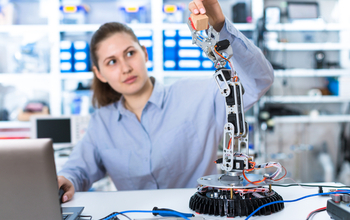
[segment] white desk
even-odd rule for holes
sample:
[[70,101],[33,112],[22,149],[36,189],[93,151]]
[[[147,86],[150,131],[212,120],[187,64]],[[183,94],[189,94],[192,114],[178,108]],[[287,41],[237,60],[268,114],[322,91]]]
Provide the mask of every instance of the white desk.
[[[62,205],[63,206],[84,206],[85,208],[82,214],[85,215],[92,215],[93,219],[99,219],[104,217],[113,212],[120,212],[128,210],[152,210],[154,206],[161,208],[169,208],[181,212],[196,213],[189,208],[189,203],[190,197],[198,190],[194,189],[177,189],[155,190],[129,191],[103,192],[77,192],[72,200]],[[285,203],[285,207],[282,211],[266,216],[258,216],[252,217],[249,219],[266,220],[282,220],[299,220],[306,219],[309,213],[319,208],[326,206],[326,202],[329,197],[323,197],[318,196],[291,203]],[[294,186],[292,187],[273,187],[273,189],[281,195],[284,200],[292,200],[306,195],[318,193],[318,188],[305,188],[298,186]],[[152,213],[128,213],[127,215],[133,218],[152,218]],[[326,211],[314,215],[313,220],[329,220],[330,218]],[[200,216],[206,219],[223,219],[223,217],[196,214],[196,216]],[[322,183],[325,185],[335,185],[335,183]],[[238,217],[234,219],[245,219],[245,217]],[[324,192],[328,192],[328,188],[324,188]]]

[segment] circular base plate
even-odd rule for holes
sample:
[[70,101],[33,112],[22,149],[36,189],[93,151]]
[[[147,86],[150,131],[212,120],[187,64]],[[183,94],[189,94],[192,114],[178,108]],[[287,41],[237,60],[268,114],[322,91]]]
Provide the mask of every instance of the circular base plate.
[[[272,190],[268,192],[252,193],[247,193],[242,195],[235,193],[232,195],[230,195],[230,190],[226,190],[213,188],[209,188],[196,192],[191,198],[189,203],[189,207],[196,212],[201,214],[205,214],[219,216],[235,217],[238,216],[247,216],[257,209],[261,206],[268,203],[276,201],[282,201],[283,199],[279,194]],[[256,212],[254,215],[269,215],[278,212],[284,208],[284,203],[280,202],[265,207]]]
[[[232,176],[224,174],[219,174],[215,175],[211,175],[202,177],[197,180],[197,182],[201,185],[219,188],[256,188],[260,186],[264,186],[274,183],[271,181],[267,181],[267,180],[260,183],[254,184],[250,183],[241,176]],[[263,179],[263,175],[253,174],[246,174],[247,178],[251,181],[258,181]]]

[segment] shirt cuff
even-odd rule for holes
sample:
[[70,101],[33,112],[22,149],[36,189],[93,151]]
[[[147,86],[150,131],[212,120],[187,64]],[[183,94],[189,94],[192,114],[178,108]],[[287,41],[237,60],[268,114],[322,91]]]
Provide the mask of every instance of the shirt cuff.
[[80,189],[79,188],[76,181],[75,180],[74,176],[66,172],[58,172],[57,176],[63,176],[67,179],[73,184],[75,191],[75,192],[80,191],[82,190]]

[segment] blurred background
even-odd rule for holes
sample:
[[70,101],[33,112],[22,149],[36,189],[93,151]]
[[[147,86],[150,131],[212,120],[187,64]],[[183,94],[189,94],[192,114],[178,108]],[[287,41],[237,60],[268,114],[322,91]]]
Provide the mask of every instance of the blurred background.
[[[262,0],[220,0],[224,13],[246,37],[259,47],[275,69],[275,82],[266,95],[251,109],[245,114],[249,125],[249,149],[258,162],[277,161],[287,168],[289,177],[299,182],[339,181],[350,185],[350,132],[349,128],[350,72],[350,0],[310,0],[306,1]],[[212,77],[214,68],[211,62],[198,47],[191,44],[190,32],[186,23],[189,16],[188,1],[150,0],[0,0],[0,138],[31,138],[31,127],[30,119],[31,115],[70,116],[88,117],[93,111],[90,88],[92,76],[89,53],[89,42],[94,31],[104,22],[117,21],[128,24],[135,32],[141,43],[147,48],[150,59],[148,65],[149,74],[166,85],[170,84],[183,77]]]

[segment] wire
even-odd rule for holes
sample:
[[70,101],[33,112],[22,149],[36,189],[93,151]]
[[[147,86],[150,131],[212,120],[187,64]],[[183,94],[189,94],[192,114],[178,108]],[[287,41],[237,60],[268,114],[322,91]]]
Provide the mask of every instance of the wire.
[[[291,177],[288,177],[284,179],[287,180],[289,179],[293,181],[296,185],[301,187],[302,188],[308,189],[313,188],[315,187],[310,187],[304,186],[297,182],[292,178]],[[319,193],[323,193],[323,191],[319,191]],[[320,186],[317,187],[320,188]]]
[[114,212],[109,215],[99,220],[105,220],[113,218],[119,214],[129,219],[130,220],[132,220],[130,217],[122,213],[118,212]]
[[312,185],[304,184],[295,183],[291,184],[271,184],[272,186],[285,187],[299,186],[304,187],[318,187],[322,186],[320,187],[335,188],[350,188],[350,186],[336,186],[332,185],[334,186],[326,185]]
[[250,164],[252,164],[252,168],[244,170],[247,172],[253,171],[255,168],[256,163],[257,162],[249,161]]
[[216,48],[217,47],[215,44],[214,48],[215,52],[221,57],[228,62],[229,62],[231,68],[231,62],[217,51]]
[[[228,62],[230,67],[232,71],[234,71],[233,67],[230,61],[228,61],[230,60],[226,58],[219,53],[216,49],[217,46],[215,44],[214,49],[214,51],[221,57]],[[237,79],[238,81],[238,76]],[[237,82],[236,80],[235,82]]]
[[282,166],[283,170],[284,168],[285,174],[280,178],[273,181],[279,181],[283,179],[287,174],[287,171],[284,166]]
[[[103,220],[107,220],[111,219],[116,216],[120,214],[122,215],[126,213],[160,213],[173,215],[181,217],[187,220],[189,220],[189,218],[188,218],[181,213],[174,211],[166,211],[156,210],[152,211],[146,210],[127,210],[129,211],[115,212],[114,214],[110,215],[106,218],[100,219]],[[129,216],[128,218],[130,219]]]
[[260,183],[266,180],[266,178],[265,176],[262,180],[254,181],[250,181],[247,177],[245,173],[245,170],[243,170],[243,172],[242,172],[244,177],[249,183],[256,184]]
[[230,149],[230,145],[231,145],[232,138],[230,138],[227,149]]
[[79,219],[82,218],[90,218],[90,220],[92,220],[92,216],[90,215],[79,215]]
[[134,212],[139,213],[156,213],[163,214],[161,213],[166,214],[175,215],[183,218],[187,220],[188,220],[190,219],[181,213],[174,211],[163,211],[159,210],[149,211],[145,210],[147,211],[141,210],[128,210],[130,211],[126,211],[120,212],[124,214],[125,213],[130,213]]
[[[267,179],[274,181],[277,181],[275,182],[282,180],[287,174],[287,170],[282,166],[278,163],[267,163],[266,166],[258,165],[256,168],[256,163],[251,161],[248,162],[251,164],[252,164],[252,168],[248,169],[244,169],[242,173],[243,173],[244,178],[250,183],[255,184],[260,183],[266,180]],[[272,168],[270,167],[277,167],[277,171],[273,174],[269,176],[265,177],[261,180],[255,181],[250,181],[247,177],[245,173],[246,172],[250,172],[256,169],[268,168]],[[281,169],[282,167],[284,171],[284,175],[278,179],[274,179],[280,174],[281,170]]]
[[308,220],[312,218],[313,216],[319,212],[327,210],[326,209],[326,207],[322,207],[322,208],[317,209],[313,211],[307,216],[306,220]]
[[279,203],[283,203],[294,202],[307,198],[315,196],[328,195],[333,194],[346,193],[350,193],[350,190],[346,190],[348,191],[340,192],[334,192],[322,193],[312,194],[305,196],[292,200],[284,200],[271,202],[263,205],[258,208],[251,213],[245,220],[247,220],[251,217],[257,212],[261,209],[267,206]]

